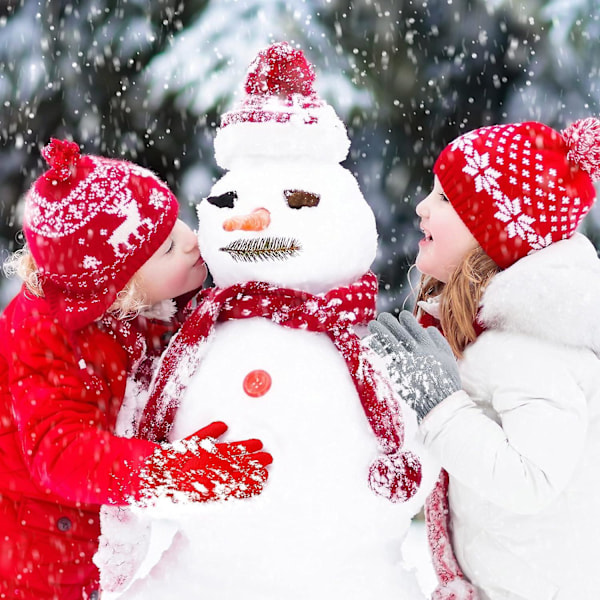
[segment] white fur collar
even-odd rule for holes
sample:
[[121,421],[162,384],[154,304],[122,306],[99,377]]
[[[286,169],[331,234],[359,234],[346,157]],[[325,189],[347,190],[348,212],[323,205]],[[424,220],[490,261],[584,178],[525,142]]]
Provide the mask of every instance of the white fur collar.
[[149,319],[155,319],[167,322],[173,318],[177,312],[177,307],[175,301],[171,299],[166,299],[142,310],[140,315]]
[[418,307],[422,309],[425,312],[437,319],[440,320],[441,310],[441,298],[439,294],[432,297],[427,298],[427,300],[422,300],[417,302]]
[[589,240],[581,234],[575,234],[572,238],[555,243],[544,249],[522,258],[513,265],[495,276],[488,286],[483,296],[479,320],[486,328],[519,332],[563,344],[588,348],[600,353],[600,262],[595,249]]

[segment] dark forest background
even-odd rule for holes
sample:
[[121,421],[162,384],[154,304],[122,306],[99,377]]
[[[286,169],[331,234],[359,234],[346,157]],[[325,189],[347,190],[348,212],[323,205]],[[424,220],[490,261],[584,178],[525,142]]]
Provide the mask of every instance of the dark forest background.
[[[441,148],[460,133],[487,124],[535,119],[560,129],[577,118],[600,114],[600,12],[597,0],[550,1],[456,0],[253,1],[249,0],[81,0],[5,0],[0,3],[0,251],[3,257],[23,244],[20,229],[21,200],[31,181],[44,170],[39,149],[52,137],[68,137],[79,143],[85,152],[130,159],[152,169],[168,181],[183,206],[182,217],[194,225],[193,204],[205,196],[220,172],[214,161],[212,143],[221,112],[229,108],[239,92],[245,70],[257,51],[274,41],[286,40],[301,47],[317,71],[317,89],[334,107],[347,125],[353,146],[345,165],[353,171],[376,214],[380,236],[380,251],[374,268],[381,280],[381,309],[399,307],[408,292],[407,270],[413,260],[418,236],[413,207],[432,184],[431,166]],[[585,223],[585,231],[600,248],[600,219],[596,208]],[[9,300],[17,284],[2,277],[0,281],[0,307]]]

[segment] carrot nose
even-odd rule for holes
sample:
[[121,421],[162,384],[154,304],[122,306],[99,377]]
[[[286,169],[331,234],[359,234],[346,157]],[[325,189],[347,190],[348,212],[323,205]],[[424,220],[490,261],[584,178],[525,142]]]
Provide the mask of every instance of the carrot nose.
[[244,231],[262,231],[268,227],[270,223],[270,212],[265,208],[258,208],[246,215],[238,216],[227,219],[223,223],[223,229],[227,231],[241,230]]

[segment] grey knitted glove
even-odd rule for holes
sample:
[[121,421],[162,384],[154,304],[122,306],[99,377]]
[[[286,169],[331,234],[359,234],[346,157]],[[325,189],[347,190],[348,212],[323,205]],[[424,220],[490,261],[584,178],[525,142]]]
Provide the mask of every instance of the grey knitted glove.
[[369,329],[372,334],[367,341],[371,348],[386,360],[386,365],[395,390],[404,401],[416,411],[419,423],[439,403],[462,387],[456,360],[450,347],[440,332],[434,327],[423,328],[409,311],[402,311],[397,321],[390,313],[381,313],[376,321],[369,323]]

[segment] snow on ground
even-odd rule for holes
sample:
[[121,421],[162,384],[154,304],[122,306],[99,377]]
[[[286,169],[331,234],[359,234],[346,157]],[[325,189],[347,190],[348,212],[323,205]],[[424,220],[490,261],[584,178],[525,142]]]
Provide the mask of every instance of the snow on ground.
[[427,541],[425,524],[422,519],[414,518],[412,522],[403,545],[403,555],[405,566],[408,570],[414,570],[419,584],[424,594],[429,598],[436,586],[436,578]]

